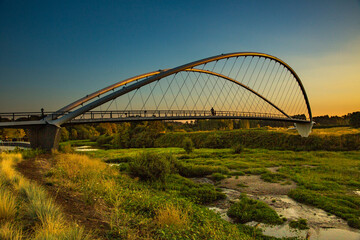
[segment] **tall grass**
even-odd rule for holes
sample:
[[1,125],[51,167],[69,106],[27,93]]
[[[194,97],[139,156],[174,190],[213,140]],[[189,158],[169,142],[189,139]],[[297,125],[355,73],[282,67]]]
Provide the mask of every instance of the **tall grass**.
[[23,239],[23,235],[22,230],[17,227],[14,225],[8,222],[7,222],[4,224],[0,225],[0,239],[5,240],[19,240]]
[[88,239],[90,235],[84,234],[83,228],[79,227],[78,231],[66,221],[63,214],[60,209],[41,186],[29,181],[15,171],[14,165],[22,160],[21,154],[1,153],[0,158],[0,186],[2,186],[0,193],[0,239]]
[[13,196],[11,192],[5,189],[0,189],[0,220],[4,220],[6,221],[13,220],[15,216],[16,212],[16,204],[15,200],[16,200]]

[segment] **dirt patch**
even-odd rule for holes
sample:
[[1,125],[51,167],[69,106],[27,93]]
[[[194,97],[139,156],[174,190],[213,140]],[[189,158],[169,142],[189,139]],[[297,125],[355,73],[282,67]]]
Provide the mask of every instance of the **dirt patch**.
[[[93,205],[87,204],[80,193],[70,189],[49,184],[44,176],[52,167],[51,160],[51,155],[46,155],[48,156],[39,157],[35,159],[26,159],[19,163],[15,168],[26,178],[36,182],[44,187],[49,194],[62,209],[65,216],[68,221],[74,222],[79,225],[84,227],[87,232],[91,232],[96,236],[101,237],[105,237],[107,230],[110,230],[110,225],[103,220],[102,215],[106,215],[109,210],[105,203],[99,200]],[[97,232],[93,232],[95,228]]]
[[296,184],[293,182],[287,182],[290,184],[273,183],[265,182],[261,179],[259,175],[251,175],[249,176],[238,176],[238,178],[234,177],[229,178],[222,180],[218,186],[231,189],[235,189],[242,192],[249,194],[256,195],[287,195],[290,190],[296,188]]

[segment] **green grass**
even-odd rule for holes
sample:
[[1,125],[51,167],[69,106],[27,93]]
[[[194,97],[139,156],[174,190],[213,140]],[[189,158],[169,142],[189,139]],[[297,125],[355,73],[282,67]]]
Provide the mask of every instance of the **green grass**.
[[[186,177],[202,177],[217,173],[236,175],[251,174],[261,175],[264,181],[279,182],[286,185],[291,180],[297,184],[297,188],[290,192],[289,196],[300,202],[315,206],[344,219],[348,221],[349,225],[354,227],[359,228],[360,205],[360,196],[353,193],[360,188],[360,151],[286,151],[262,149],[253,149],[245,148],[241,154],[235,154],[232,149],[196,149],[190,154],[185,154],[181,148],[158,148],[154,149],[130,149],[108,150],[109,156],[121,159],[134,157],[140,151],[148,151],[160,154],[172,153],[185,168],[180,174]],[[106,159],[107,151],[97,153],[88,153],[86,154],[102,156]],[[280,167],[276,173],[271,173],[267,168],[272,167]]]
[[251,199],[246,196],[247,195],[242,194],[239,199],[239,201],[231,205],[227,213],[228,216],[235,219],[237,222],[244,223],[255,221],[270,224],[282,224],[283,220],[279,217],[277,213],[266,204],[260,201]]

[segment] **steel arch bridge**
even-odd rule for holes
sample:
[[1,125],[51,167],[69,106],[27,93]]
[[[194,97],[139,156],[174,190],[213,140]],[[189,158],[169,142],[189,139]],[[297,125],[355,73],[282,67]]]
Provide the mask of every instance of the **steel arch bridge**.
[[0,127],[26,128],[30,129],[30,141],[33,147],[39,147],[47,149],[56,148],[58,144],[60,127],[65,125],[104,122],[108,122],[160,120],[218,119],[252,119],[294,122],[301,136],[308,136],[312,127],[312,114],[307,94],[299,77],[290,66],[278,58],[267,54],[254,52],[237,52],[210,57],[169,69],[155,71],[139,75],[116,83],[86,96],[54,112],[42,113],[39,118],[39,113],[6,113],[0,114]]

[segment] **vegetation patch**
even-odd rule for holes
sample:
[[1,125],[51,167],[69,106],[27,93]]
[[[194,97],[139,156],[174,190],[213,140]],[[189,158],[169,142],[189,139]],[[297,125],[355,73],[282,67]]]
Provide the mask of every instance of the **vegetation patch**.
[[226,176],[220,173],[214,173],[211,175],[211,179],[213,179],[215,181],[220,181],[226,178]]
[[231,205],[227,213],[228,216],[232,218],[241,223],[245,223],[253,221],[270,224],[282,224],[283,221],[274,210],[269,207],[266,203],[248,198],[245,194],[242,194],[239,199],[239,201]]
[[285,174],[279,173],[274,173],[266,172],[261,175],[261,179],[266,182],[276,183],[281,182],[287,179],[287,176]]
[[309,229],[308,225],[307,224],[307,220],[305,219],[299,218],[301,219],[295,220],[290,221],[289,225],[291,228],[295,228],[301,230]]
[[360,202],[357,197],[344,196],[333,194],[334,195],[329,194],[329,195],[318,193],[317,191],[304,189],[305,188],[296,188],[298,189],[291,190],[288,195],[292,198],[299,202],[315,206],[335,215],[344,219],[348,221],[348,225],[352,227],[360,229],[360,218],[359,220],[360,212]]
[[154,153],[144,152],[140,154],[129,163],[129,171],[132,176],[138,177],[143,180],[148,180],[153,181],[158,180],[165,181],[166,175],[170,173],[170,169],[171,155],[159,155]]
[[191,139],[187,137],[186,136],[183,140],[182,145],[183,143],[183,147],[186,153],[188,154],[192,152],[193,152],[194,148],[194,145]]

